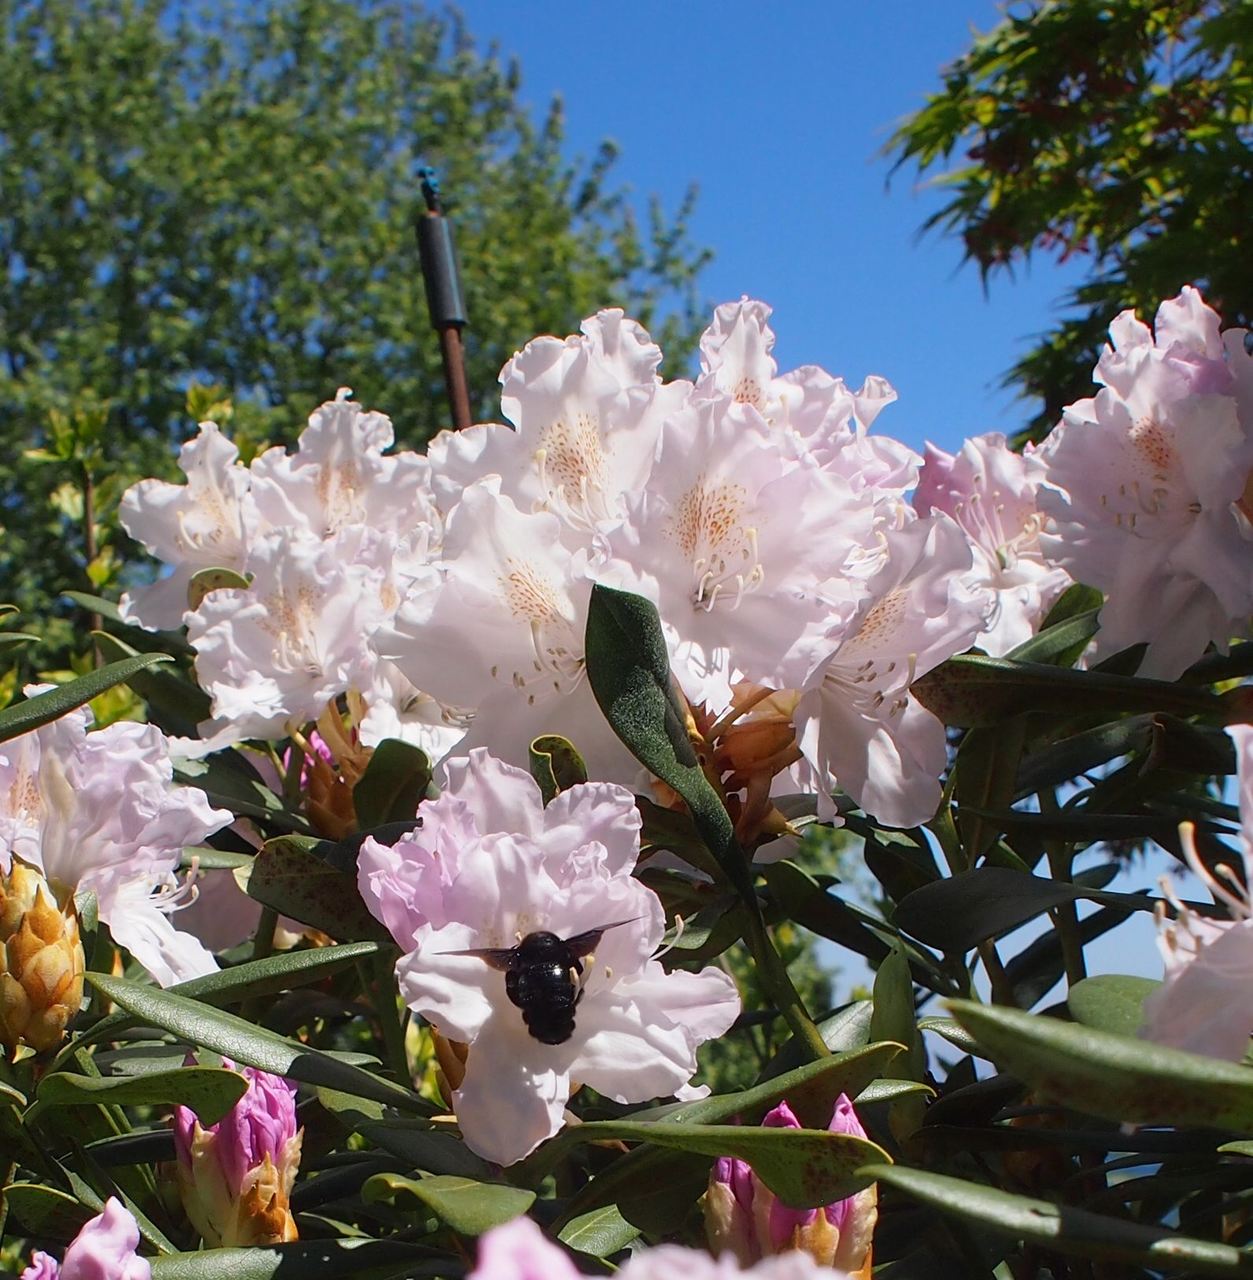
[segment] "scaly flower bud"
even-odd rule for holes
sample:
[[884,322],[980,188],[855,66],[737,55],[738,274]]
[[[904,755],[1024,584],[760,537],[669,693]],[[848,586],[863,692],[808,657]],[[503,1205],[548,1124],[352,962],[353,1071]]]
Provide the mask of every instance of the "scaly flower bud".
[[22,1041],[40,1052],[60,1045],[68,1022],[80,1008],[85,964],[78,919],[72,895],[66,894],[63,906],[44,877],[36,870],[14,858],[8,873],[0,876],[0,1041],[12,1055]]
[[152,1280],[150,1263],[135,1253],[141,1235],[134,1217],[117,1199],[110,1197],[101,1213],[87,1222],[66,1250],[63,1262],[59,1264],[44,1252],[35,1252],[30,1265],[22,1272],[21,1280]]
[[[714,1253],[730,1250],[744,1267],[764,1257],[800,1249],[822,1266],[845,1270],[853,1280],[866,1280],[871,1275],[873,1230],[877,1219],[877,1189],[874,1185],[820,1209],[794,1209],[779,1202],[744,1160],[723,1158],[716,1162],[704,1203],[706,1231]],[[837,1101],[828,1130],[865,1138],[866,1134],[849,1099],[843,1093]],[[784,1100],[763,1119],[766,1127],[803,1127]]]
[[245,1094],[222,1120],[205,1130],[189,1108],[176,1107],[174,1119],[177,1183],[185,1210],[208,1247],[269,1245],[297,1239],[297,1230],[289,1208],[290,1195],[299,1164],[303,1131],[296,1128],[294,1087],[282,1078],[250,1067],[237,1068],[226,1058],[222,1065],[239,1071],[250,1083]]

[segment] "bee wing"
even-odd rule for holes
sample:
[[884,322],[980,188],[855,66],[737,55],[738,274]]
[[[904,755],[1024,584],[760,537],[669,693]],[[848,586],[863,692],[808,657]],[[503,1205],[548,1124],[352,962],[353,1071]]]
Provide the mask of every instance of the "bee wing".
[[514,961],[516,948],[483,948],[477,949],[458,950],[439,953],[447,955],[476,957],[481,959],[491,967],[501,971],[508,971]]
[[595,949],[604,933],[609,930],[633,922],[642,917],[634,917],[626,920],[616,921],[582,933],[566,940],[566,944],[576,956],[581,958],[590,955]]

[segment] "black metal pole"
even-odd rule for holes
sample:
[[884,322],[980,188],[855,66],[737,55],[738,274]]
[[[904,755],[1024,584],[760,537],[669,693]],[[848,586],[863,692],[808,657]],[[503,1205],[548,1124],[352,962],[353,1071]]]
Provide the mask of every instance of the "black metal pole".
[[445,383],[455,430],[471,426],[472,418],[465,369],[461,329],[468,323],[451,226],[443,213],[438,183],[433,169],[423,168],[420,173],[425,209],[419,213],[415,225],[421,266],[432,324],[439,335]]

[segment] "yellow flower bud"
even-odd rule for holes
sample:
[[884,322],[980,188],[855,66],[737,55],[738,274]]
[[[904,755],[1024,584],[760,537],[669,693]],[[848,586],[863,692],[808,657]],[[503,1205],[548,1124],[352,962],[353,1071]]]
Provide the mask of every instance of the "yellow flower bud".
[[81,1006],[85,963],[77,914],[72,896],[67,894],[63,905],[40,872],[15,859],[8,874],[0,876],[0,1041],[12,1056],[21,1042],[39,1051],[55,1048],[62,1041],[67,1024]]

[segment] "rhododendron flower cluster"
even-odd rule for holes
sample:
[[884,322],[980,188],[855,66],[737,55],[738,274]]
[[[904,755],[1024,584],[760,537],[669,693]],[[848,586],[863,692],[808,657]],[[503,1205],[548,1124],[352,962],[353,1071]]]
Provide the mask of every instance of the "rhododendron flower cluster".
[[177,876],[184,847],[201,845],[207,836],[234,821],[230,811],[213,808],[200,789],[174,784],[167,737],[154,726],[122,721],[89,733],[91,713],[83,707],[0,746],[0,872],[7,872],[15,859],[40,871],[62,902],[75,892],[95,892],[100,919],[162,986],[216,970],[216,962],[198,939],[175,928],[169,916],[184,895]]
[[[438,799],[423,805],[421,826],[389,847],[369,837],[358,855],[360,889],[368,905],[405,951],[397,967],[401,995],[447,1039],[470,1045],[464,1077],[452,1098],[463,1135],[472,1150],[502,1164],[514,1163],[559,1129],[574,1080],[620,1102],[638,1102],[683,1091],[695,1071],[697,1046],[725,1032],[740,1011],[735,984],[719,969],[666,972],[655,956],[665,930],[658,897],[632,875],[639,853],[640,818],[631,792],[610,783],[586,783],[563,791],[546,805],[530,776],[477,750],[448,766],[447,785]],[[506,992],[506,975],[473,951],[508,950],[541,930],[564,939],[602,930],[581,977],[573,1031],[563,1042],[545,1043],[532,1034]]]
[[1042,538],[1046,555],[1077,579],[1107,592],[1094,651],[1100,658],[1139,642],[1148,644],[1140,674],[1174,679],[1213,642],[1224,652],[1232,635],[1246,633],[1253,608],[1253,534],[1250,481],[1253,471],[1253,359],[1246,350],[1244,330],[1219,331],[1220,319],[1195,288],[1185,287],[1179,297],[1161,303],[1153,332],[1129,310],[1116,319],[1094,375],[1103,386],[1096,396],[1071,405],[1040,451],[1045,483],[1038,502],[1053,523]]

